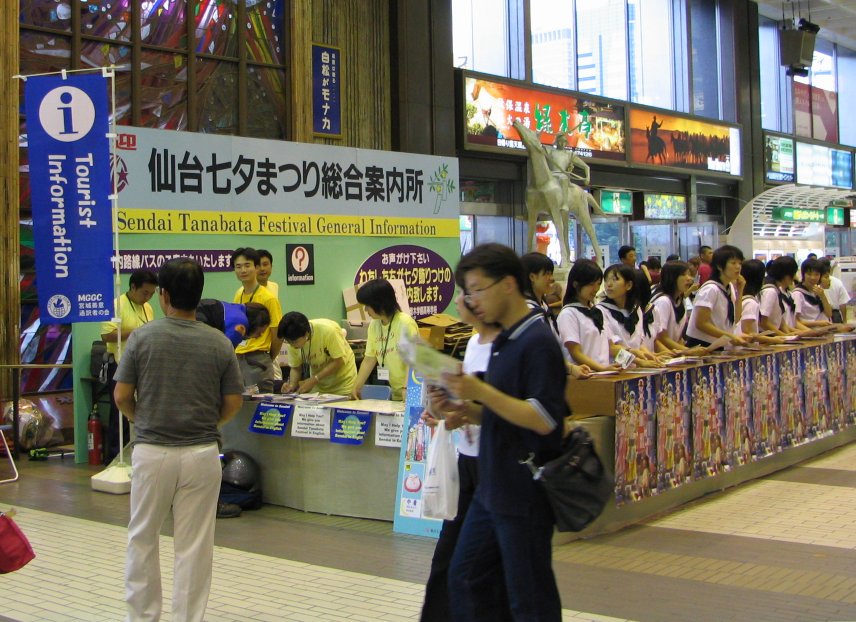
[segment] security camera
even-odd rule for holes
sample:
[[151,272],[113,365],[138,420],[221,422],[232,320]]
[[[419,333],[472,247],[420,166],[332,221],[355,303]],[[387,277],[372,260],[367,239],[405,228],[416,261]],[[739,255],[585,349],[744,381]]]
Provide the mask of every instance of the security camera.
[[815,34],[819,32],[820,28],[819,26],[809,21],[804,18],[800,18],[798,24],[797,29],[801,31],[808,32]]

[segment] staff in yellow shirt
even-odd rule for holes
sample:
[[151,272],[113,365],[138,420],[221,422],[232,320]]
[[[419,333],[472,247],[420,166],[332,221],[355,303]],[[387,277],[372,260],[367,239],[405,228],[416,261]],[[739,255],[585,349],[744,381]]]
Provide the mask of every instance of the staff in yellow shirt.
[[401,311],[392,286],[386,279],[375,279],[362,284],[357,291],[357,301],[365,306],[368,314],[372,319],[368,329],[365,355],[361,363],[354,389],[352,395],[353,399],[360,399],[362,387],[367,381],[376,366],[378,383],[386,383],[392,388],[392,400],[402,400],[407,381],[407,366],[398,354],[398,344],[400,336],[405,332],[411,334],[418,332],[418,326],[413,318]]
[[294,311],[285,314],[279,324],[277,335],[287,343],[289,372],[289,380],[282,388],[283,393],[296,393],[319,392],[350,396],[357,376],[354,353],[344,336],[342,328],[333,320],[325,319],[316,319],[310,320],[302,313]]

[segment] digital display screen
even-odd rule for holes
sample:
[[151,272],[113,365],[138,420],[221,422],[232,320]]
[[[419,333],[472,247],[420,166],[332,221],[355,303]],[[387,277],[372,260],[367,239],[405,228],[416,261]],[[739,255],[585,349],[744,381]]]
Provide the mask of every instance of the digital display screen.
[[765,176],[767,181],[772,182],[793,183],[795,171],[794,158],[794,140],[790,138],[766,135],[765,138]]
[[644,196],[644,219],[651,219],[684,220],[687,218],[687,212],[686,197],[680,195],[662,194],[652,194],[646,193]]
[[600,205],[603,211],[608,214],[633,216],[633,208],[632,201],[633,197],[632,192],[623,190],[602,189],[600,192]]
[[796,171],[797,182],[801,184],[849,189],[852,188],[853,172],[853,156],[852,152],[809,143],[796,142]]

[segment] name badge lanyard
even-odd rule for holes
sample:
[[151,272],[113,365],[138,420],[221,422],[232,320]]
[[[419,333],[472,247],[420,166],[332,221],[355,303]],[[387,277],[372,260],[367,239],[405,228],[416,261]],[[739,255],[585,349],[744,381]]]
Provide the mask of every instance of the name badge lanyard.
[[393,324],[395,320],[396,314],[393,314],[393,317],[391,318],[384,343],[384,346],[381,352],[380,365],[377,374],[378,380],[389,382],[390,378],[389,369],[385,367],[385,361],[387,354],[389,341]]
[[145,310],[145,306],[141,304],[142,314],[141,316],[135,304],[130,298],[130,296],[126,293],[126,297],[128,301],[138,320],[140,320],[143,325],[148,323],[149,319]]
[[[310,376],[310,366],[309,359],[306,352],[302,346],[301,348],[301,354],[302,362],[301,366],[302,372],[302,378],[307,380]],[[310,356],[311,354],[311,332],[307,343]]]

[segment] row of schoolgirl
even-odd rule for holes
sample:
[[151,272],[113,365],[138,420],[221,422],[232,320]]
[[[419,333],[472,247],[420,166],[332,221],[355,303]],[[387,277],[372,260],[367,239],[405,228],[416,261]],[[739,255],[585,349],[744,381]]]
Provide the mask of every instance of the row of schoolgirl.
[[530,306],[541,310],[552,325],[574,376],[585,376],[592,372],[618,370],[623,350],[635,356],[636,366],[660,368],[668,358],[703,354],[713,343],[746,346],[753,342],[765,344],[783,343],[789,335],[804,333],[820,327],[846,331],[849,326],[833,324],[834,312],[821,281],[829,278],[829,263],[813,258],[807,259],[799,267],[793,257],[783,256],[765,264],[756,259],[745,260],[740,248],[725,244],[713,253],[711,278],[695,291],[690,311],[686,302],[695,282],[690,264],[680,261],[668,261],[663,265],[659,283],[653,290],[645,273],[623,264],[614,264],[604,271],[591,260],[577,260],[570,270],[562,308],[554,322],[542,298],[553,286],[553,263],[546,255],[531,253],[523,256]]

